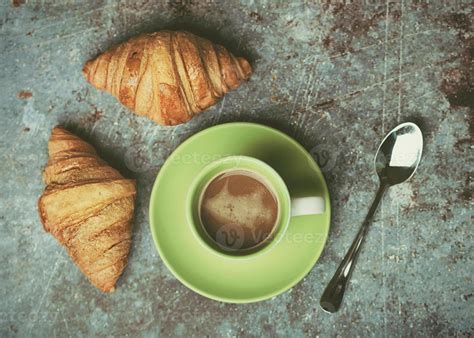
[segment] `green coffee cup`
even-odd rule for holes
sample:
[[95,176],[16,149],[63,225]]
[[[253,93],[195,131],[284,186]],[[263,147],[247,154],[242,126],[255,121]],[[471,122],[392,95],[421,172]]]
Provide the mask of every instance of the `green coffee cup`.
[[[264,254],[269,251],[278,243],[283,240],[291,217],[324,213],[324,198],[317,196],[291,197],[285,183],[278,173],[269,165],[258,159],[246,156],[229,156],[217,160],[204,167],[194,179],[189,189],[186,204],[186,211],[191,230],[198,241],[216,254],[226,257],[239,258],[248,258]],[[271,232],[256,245],[248,248],[242,248],[244,232],[241,225],[230,223],[221,227],[215,236],[211,236],[206,230],[203,224],[200,213],[202,196],[207,186],[218,176],[233,171],[244,171],[249,172],[258,177],[263,181],[276,199],[278,207],[276,221]]]

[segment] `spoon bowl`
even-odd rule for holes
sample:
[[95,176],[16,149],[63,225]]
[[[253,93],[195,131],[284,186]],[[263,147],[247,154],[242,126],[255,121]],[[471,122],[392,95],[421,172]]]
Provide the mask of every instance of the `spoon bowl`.
[[386,181],[391,185],[395,185],[403,182],[412,177],[420,163],[423,145],[423,140],[421,131],[417,125],[411,122],[407,122],[399,125],[395,128],[382,140],[375,157],[375,169],[381,181]]

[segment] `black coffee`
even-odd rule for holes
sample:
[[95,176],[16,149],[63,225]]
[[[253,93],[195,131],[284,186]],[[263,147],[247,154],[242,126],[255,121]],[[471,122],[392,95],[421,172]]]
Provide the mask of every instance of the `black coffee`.
[[278,218],[278,203],[275,195],[260,176],[252,172],[244,170],[233,170],[222,174],[213,179],[206,187],[201,198],[200,209],[200,216],[202,225],[211,238],[224,248],[233,249],[247,249],[257,246],[271,235]]

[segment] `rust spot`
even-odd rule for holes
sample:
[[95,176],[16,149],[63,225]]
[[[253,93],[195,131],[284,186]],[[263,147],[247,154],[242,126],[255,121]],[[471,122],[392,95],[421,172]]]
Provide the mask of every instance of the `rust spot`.
[[385,18],[385,6],[381,5],[375,7],[373,11],[369,12],[366,9],[364,5],[358,2],[351,3],[338,3],[332,7],[332,12],[334,16],[335,25],[330,30],[331,34],[327,36],[323,39],[323,43],[324,47],[329,48],[335,52],[342,53],[349,51],[353,51],[352,42],[354,38],[365,35],[382,20]]
[[255,12],[250,12],[249,16],[257,22],[262,22],[263,20],[263,18],[259,13]]
[[471,140],[473,139],[474,135],[474,115],[472,111],[471,111],[468,118],[469,127],[469,131]]
[[100,120],[103,116],[103,111],[99,109],[98,108],[95,104],[89,103],[90,109],[92,110],[90,114],[87,115],[82,117],[81,120],[86,124],[93,124]]
[[185,1],[166,1],[167,5],[171,8],[170,9],[180,12],[185,10],[185,5],[186,5]]
[[466,177],[461,193],[460,191],[457,196],[459,200],[464,201],[469,203],[472,199],[473,192],[471,187],[472,181],[472,177],[473,173],[469,172]]
[[394,10],[391,14],[394,19],[398,21],[399,19],[400,21],[401,15],[402,15],[400,10]]
[[465,43],[465,49],[459,54],[460,66],[446,70],[443,74],[443,80],[441,85],[441,89],[445,94],[452,107],[467,107],[471,108],[470,116],[470,120],[471,136],[472,134],[472,110],[474,106],[474,66],[472,62],[474,51],[474,40],[466,41],[462,38],[466,35],[464,33],[470,29],[465,30],[465,26],[470,24],[469,19],[462,16],[457,16],[457,27],[460,27],[460,35],[459,39]]
[[14,325],[12,323],[9,327],[10,331],[14,332],[16,334],[18,332],[18,328]]
[[470,32],[470,28],[471,24],[469,17],[466,14],[462,13],[455,13],[447,16],[445,20],[446,24],[451,28],[458,30],[458,36],[461,41],[465,40],[465,35],[466,35]]
[[462,13],[456,13],[449,16],[448,15],[448,20],[454,28],[459,29],[468,30],[470,27],[470,20],[468,16],[466,14]]
[[332,13],[336,15],[338,14],[344,9],[345,5],[344,3],[340,2],[341,3],[337,3],[333,6]]
[[408,2],[409,7],[414,10],[420,9],[424,9],[428,8],[429,2],[430,1],[422,0],[416,0]]
[[472,190],[468,187],[464,189],[463,190],[458,196],[460,200],[466,201],[468,202],[472,200]]
[[347,203],[349,198],[349,195],[343,195],[341,198],[340,204],[343,205]]
[[334,98],[320,103],[315,104],[314,107],[317,108],[325,107],[333,105],[335,102]]
[[12,0],[12,3],[13,7],[19,7],[24,4],[25,4],[25,0]]
[[470,107],[474,107],[474,90],[471,88],[460,88],[457,92],[453,93],[447,97],[452,106]]
[[20,99],[28,99],[32,97],[33,96],[32,92],[24,90],[20,91],[17,95]]
[[322,41],[324,47],[327,49],[331,46],[332,42],[332,40],[330,36],[326,36]]
[[300,55],[296,52],[294,52],[285,56],[285,60],[290,60],[290,59],[298,57]]
[[81,102],[85,100],[84,99],[82,93],[79,91],[77,91],[75,90],[71,92],[75,95],[76,99],[77,102]]
[[30,128],[29,127],[25,127],[23,130],[23,132],[29,132],[30,130]]
[[473,297],[474,297],[474,293],[469,293],[471,294],[462,295],[463,300],[467,301],[468,300]]
[[92,107],[94,110],[94,112],[90,115],[87,118],[88,122],[93,123],[97,122],[98,121],[102,118],[103,114],[104,113],[100,110],[94,105],[92,105]]
[[464,65],[462,67],[448,70],[443,75],[443,81],[441,87],[441,89],[445,94],[452,107],[467,107],[474,108],[474,89],[470,83],[469,75],[472,70],[472,66]]
[[461,138],[463,139],[459,139],[454,145],[455,149],[459,150],[460,151],[464,151],[464,145],[468,145],[468,146],[472,144],[472,138]]

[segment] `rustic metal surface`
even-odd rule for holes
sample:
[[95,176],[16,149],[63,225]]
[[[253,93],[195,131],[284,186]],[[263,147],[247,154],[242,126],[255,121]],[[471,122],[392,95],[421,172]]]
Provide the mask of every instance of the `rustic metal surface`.
[[[80,4],[73,1],[41,2],[15,0],[1,4],[0,159],[1,186],[0,205],[0,336],[135,335],[287,336],[344,335],[468,335],[473,333],[473,237],[471,217],[473,70],[470,64],[473,49],[471,1],[407,0],[277,2],[261,0],[236,2],[198,1],[131,1],[127,3],[96,1]],[[274,126],[295,137],[308,149],[319,156],[332,195],[333,222],[325,252],[310,274],[289,292],[267,301],[246,305],[231,305],[208,300],[186,289],[170,274],[155,251],[147,220],[149,194],[155,176],[169,153],[189,136],[206,127],[229,121],[254,121]],[[100,294],[84,278],[52,236],[44,232],[37,216],[36,202],[43,189],[41,171],[47,160],[47,142],[52,126],[60,123],[92,142],[109,161],[138,182],[138,196],[133,245],[128,266],[118,284],[117,292],[109,295]],[[248,57],[256,70],[250,82],[189,123],[175,127],[161,127],[132,114],[111,97],[88,86],[80,71],[85,61],[115,43],[142,32],[149,32],[163,28],[184,28],[225,45],[236,54]],[[418,121],[425,134],[425,154],[418,172],[410,182],[394,188],[386,198],[370,232],[341,311],[333,316],[323,313],[318,306],[319,297],[366,214],[376,188],[376,177],[372,171],[372,157],[383,134],[401,121]]]

